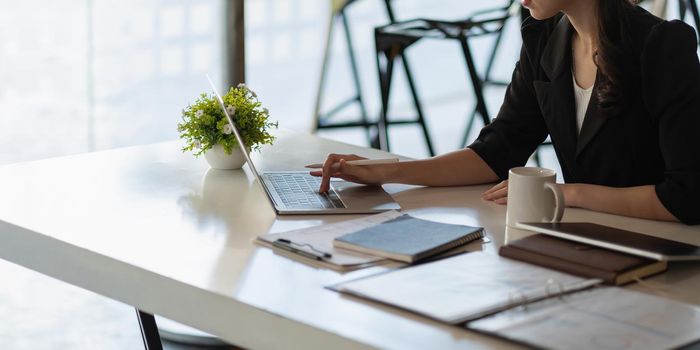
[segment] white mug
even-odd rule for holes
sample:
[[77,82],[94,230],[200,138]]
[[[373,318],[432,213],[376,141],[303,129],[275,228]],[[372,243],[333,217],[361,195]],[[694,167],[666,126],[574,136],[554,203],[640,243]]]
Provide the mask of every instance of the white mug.
[[514,228],[517,222],[559,222],[563,215],[565,207],[564,198],[562,191],[555,183],[556,176],[556,172],[549,169],[533,167],[519,167],[510,169],[509,173],[509,177],[507,201],[507,214],[506,225]]

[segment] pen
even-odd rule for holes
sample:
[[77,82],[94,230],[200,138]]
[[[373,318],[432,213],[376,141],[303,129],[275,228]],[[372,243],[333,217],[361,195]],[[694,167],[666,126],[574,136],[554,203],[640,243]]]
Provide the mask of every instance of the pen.
[[[356,160],[346,161],[346,164],[353,165],[377,165],[382,164],[395,163],[400,160],[397,158],[388,158],[386,159],[368,159]],[[304,166],[307,168],[317,169],[323,167],[323,163],[315,163]]]
[[[279,248],[311,259],[320,261],[326,258],[332,258],[332,254],[319,251],[308,244],[298,244],[294,243],[287,239],[280,238],[276,240],[272,243],[274,246]],[[294,247],[294,245],[303,246],[308,246],[315,252],[310,252],[300,249]]]

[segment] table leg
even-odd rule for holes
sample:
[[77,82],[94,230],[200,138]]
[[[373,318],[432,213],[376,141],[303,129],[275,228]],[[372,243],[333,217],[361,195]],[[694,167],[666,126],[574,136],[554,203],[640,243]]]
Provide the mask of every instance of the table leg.
[[137,316],[139,323],[145,350],[161,350],[163,349],[159,333],[154,316],[150,314],[144,312],[138,309],[136,309]]

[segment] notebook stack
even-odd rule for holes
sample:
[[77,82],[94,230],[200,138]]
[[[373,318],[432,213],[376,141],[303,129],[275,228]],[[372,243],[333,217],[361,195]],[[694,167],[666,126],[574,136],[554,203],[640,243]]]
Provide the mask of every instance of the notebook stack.
[[628,283],[644,277],[665,271],[667,267],[667,262],[650,259],[614,251],[590,245],[541,234],[536,234],[510,243],[500,248],[499,253],[502,256],[584,277],[602,279],[606,284],[619,285]]

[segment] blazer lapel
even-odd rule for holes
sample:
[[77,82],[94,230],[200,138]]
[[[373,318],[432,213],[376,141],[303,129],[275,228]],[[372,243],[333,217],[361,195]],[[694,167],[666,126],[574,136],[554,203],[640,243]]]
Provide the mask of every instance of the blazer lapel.
[[577,134],[575,116],[575,104],[573,88],[573,81],[571,71],[571,38],[573,29],[566,15],[562,17],[552,33],[541,57],[540,65],[551,82],[534,81],[534,86],[537,92],[543,115],[548,125],[550,136],[561,153],[569,160],[573,160],[576,154]]
[[573,29],[567,17],[563,15],[552,32],[545,47],[540,60],[540,64],[549,79],[552,80],[562,72],[566,65],[570,66],[570,58],[571,46],[570,41],[573,33]]
[[604,124],[607,119],[602,113],[599,108],[597,96],[596,86],[593,91],[587,109],[586,113],[578,138],[576,150],[576,156],[578,157],[585,148],[591,141]]

